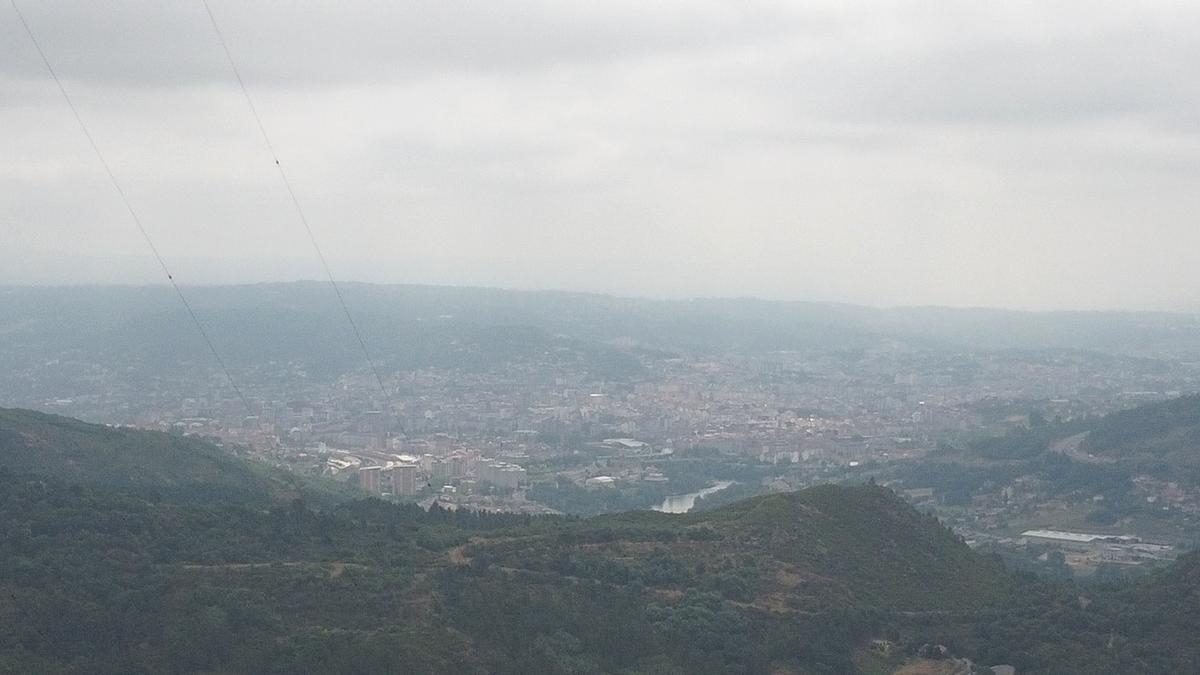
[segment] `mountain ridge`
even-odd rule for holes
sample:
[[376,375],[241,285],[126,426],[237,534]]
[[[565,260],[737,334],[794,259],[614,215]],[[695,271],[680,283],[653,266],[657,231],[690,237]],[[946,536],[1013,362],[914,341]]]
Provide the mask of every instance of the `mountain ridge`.
[[38,414],[31,417],[35,429],[66,432],[39,440],[35,448],[66,439],[39,474],[0,467],[0,661],[0,671],[57,673],[242,672],[617,673],[889,673],[934,644],[981,664],[1010,663],[1021,673],[1183,672],[1200,662],[1200,648],[1186,638],[1194,624],[1198,555],[1183,556],[1177,566],[1127,587],[1085,589],[1010,573],[996,559],[974,552],[934,517],[918,512],[885,487],[823,485],[796,492],[763,495],[698,513],[629,512],[588,518],[472,513],[366,499],[313,504],[300,495],[263,502],[236,490],[175,500],[153,498],[150,482],[178,479],[175,473],[147,472],[145,484],[72,480],[80,475],[60,471],[62,457],[90,461],[86,438],[102,445],[170,436],[80,423]]
[[221,500],[239,503],[266,503],[303,496],[316,501],[354,497],[353,493],[340,487],[297,477],[238,456],[230,448],[221,448],[208,440],[156,431],[101,425],[33,410],[0,408],[0,467],[16,472],[51,476],[67,482],[153,496],[157,499],[193,501]]

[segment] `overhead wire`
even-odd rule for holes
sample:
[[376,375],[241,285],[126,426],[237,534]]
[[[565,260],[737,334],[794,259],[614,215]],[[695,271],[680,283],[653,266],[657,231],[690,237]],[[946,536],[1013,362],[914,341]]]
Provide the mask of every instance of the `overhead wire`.
[[375,361],[345,299],[341,289],[334,276],[308,218],[297,196],[290,179],[281,162],[247,86],[218,21],[207,0],[200,0],[203,6],[257,127],[281,181],[284,186],[300,222],[305,230],[341,308],[383,396],[385,401],[389,401],[390,397]]
[[128,213],[181,302],[218,365],[249,415],[253,415],[253,408],[234,378],[207,331],[172,273],[132,204],[120,182],[51,62],[16,0],[9,0],[15,13],[91,148]]

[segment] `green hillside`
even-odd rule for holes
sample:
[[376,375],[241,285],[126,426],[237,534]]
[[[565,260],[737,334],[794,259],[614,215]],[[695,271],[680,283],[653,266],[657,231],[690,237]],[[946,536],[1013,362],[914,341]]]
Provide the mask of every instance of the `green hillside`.
[[1149,487],[1137,488],[1136,481],[1147,479],[1163,484],[1174,483],[1187,492],[1200,489],[1200,394],[1146,404],[1099,417],[1037,422],[1029,426],[1014,425],[1002,435],[978,438],[957,447],[945,445],[922,461],[894,464],[879,471],[880,475],[906,486],[935,488],[943,505],[964,506],[975,496],[995,493],[1018,479],[1038,481],[1041,498],[1081,504],[1088,501],[1098,514],[1089,524],[1106,526],[1121,518],[1132,517],[1155,534],[1183,542],[1200,541],[1200,530],[1187,509],[1164,510],[1154,499],[1147,501]]
[[764,495],[710,511],[676,516],[654,512],[636,512],[596,518],[560,537],[511,537],[501,543],[483,542],[466,548],[463,554],[509,569],[567,576],[623,585],[636,580],[649,587],[704,588],[749,606],[772,611],[815,611],[836,608],[886,608],[899,611],[948,610],[980,607],[1000,598],[1008,589],[1003,569],[992,561],[973,554],[956,536],[933,519],[915,512],[889,490],[869,486],[843,487],[824,485],[796,493]]
[[1096,423],[1082,444],[1082,449],[1090,453],[1119,460],[1158,460],[1192,468],[1200,467],[1200,395],[1191,395],[1145,405],[1107,415]]
[[935,521],[917,513],[888,490],[872,486],[849,487],[823,486],[796,493],[763,496],[699,514],[676,516],[646,511],[594,518],[547,533],[508,531],[501,537],[477,538],[455,550],[454,584],[443,586],[452,623],[467,634],[476,635],[494,659],[495,672],[546,672],[565,655],[541,653],[520,636],[551,632],[554,647],[588,664],[588,672],[770,672],[846,672],[854,648],[888,626],[903,626],[997,607],[1016,586],[998,563],[975,554]]
[[764,497],[691,518],[644,512],[588,520],[459,514],[367,500],[315,512],[298,502],[265,510],[236,505],[210,506],[157,504],[122,494],[4,472],[0,477],[0,507],[6,515],[0,538],[0,588],[8,599],[0,629],[0,670],[51,672],[231,671],[236,672],[764,672],[779,665],[795,672],[836,672],[850,666],[853,650],[890,623],[937,619],[945,613],[982,610],[1001,599],[1010,581],[996,563],[973,554],[938,524],[915,513],[882,487],[822,488],[796,494]]
[[110,427],[28,410],[0,408],[0,466],[16,472],[48,476],[70,483],[99,486],[153,496],[158,499],[247,503],[264,502],[301,496],[318,501],[336,497],[341,488],[300,479],[243,459],[204,440],[151,431]]
[[[77,673],[217,672],[226,673],[356,672],[469,673],[886,673],[899,668],[928,642],[984,666],[1008,662],[1024,673],[1193,672],[1198,652],[1187,638],[1197,616],[1197,558],[1185,557],[1172,571],[1120,589],[1088,589],[1012,575],[995,560],[972,551],[938,521],[911,508],[887,488],[822,486],[795,493],[766,495],[690,515],[632,512],[586,519],[475,514],[369,500],[315,503],[301,498],[280,501],[286,481],[266,476],[209,444],[5,410],[5,464],[0,475],[0,672]],[[198,495],[237,495],[276,494],[274,501],[193,498]]]
[[1146,661],[1157,661],[1164,664],[1163,672],[1200,672],[1200,643],[1195,638],[1195,631],[1200,622],[1200,553],[1193,553],[1180,558],[1175,565],[1141,581],[1121,594],[1112,611],[1120,618],[1116,630],[1128,649]]
[[[1041,421],[1028,427],[1014,427],[1001,436],[978,439],[968,446],[972,453],[983,459],[1000,462],[1005,461],[1034,459],[1048,452],[1059,452],[1084,462],[1143,464],[1150,462],[1165,462],[1175,467],[1200,467],[1200,395],[1190,395],[1150,403],[1110,413],[1101,417],[1051,422]],[[1065,443],[1072,437],[1077,437],[1078,443]]]

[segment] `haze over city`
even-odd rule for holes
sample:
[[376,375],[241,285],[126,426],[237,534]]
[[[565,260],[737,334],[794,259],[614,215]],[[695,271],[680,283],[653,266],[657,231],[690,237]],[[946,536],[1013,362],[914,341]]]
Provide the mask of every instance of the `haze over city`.
[[[1200,57],[1200,11],[1191,3],[1012,3],[966,8],[912,3],[552,2],[393,4],[358,2],[291,7],[211,3],[338,279],[578,290],[656,297],[741,296],[897,305],[941,304],[1034,308],[1197,309],[1200,274],[1190,260],[1200,241],[1194,218],[1200,204],[1200,91],[1192,72]],[[323,273],[291,209],[201,5],[190,3],[71,4],[30,2],[24,11],[178,280],[186,285],[321,278]],[[163,283],[161,272],[113,192],[11,11],[0,22],[0,284]]]
[[527,675],[1151,675],[1200,672],[1200,228],[1200,5],[1193,3],[723,0],[165,1],[10,0],[0,4],[0,673],[377,673]]

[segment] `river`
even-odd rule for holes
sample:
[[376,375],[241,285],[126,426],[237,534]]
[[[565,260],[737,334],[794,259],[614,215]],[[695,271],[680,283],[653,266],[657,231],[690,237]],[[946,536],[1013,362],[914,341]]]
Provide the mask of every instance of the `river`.
[[701,490],[685,494],[668,496],[661,504],[652,509],[656,511],[677,514],[685,513],[691,510],[699,497],[715,493],[732,485],[734,481],[717,481],[712,485]]

